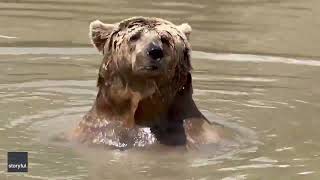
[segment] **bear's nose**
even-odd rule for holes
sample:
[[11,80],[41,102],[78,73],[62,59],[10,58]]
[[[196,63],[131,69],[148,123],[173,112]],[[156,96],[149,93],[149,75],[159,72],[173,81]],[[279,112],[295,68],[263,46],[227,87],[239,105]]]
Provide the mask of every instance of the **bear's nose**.
[[161,57],[162,59],[164,55],[163,53],[163,49],[159,46],[153,46],[149,49],[148,54],[153,60],[161,61],[159,60],[161,60]]

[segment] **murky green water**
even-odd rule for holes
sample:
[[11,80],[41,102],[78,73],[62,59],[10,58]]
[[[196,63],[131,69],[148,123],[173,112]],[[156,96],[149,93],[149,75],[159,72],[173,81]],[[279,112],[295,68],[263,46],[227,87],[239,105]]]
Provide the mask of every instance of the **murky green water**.
[[[77,179],[85,180],[124,179],[219,179],[227,180],[237,179],[319,179],[320,175],[320,48],[319,22],[320,2],[316,0],[236,0],[168,1],[154,2],[143,0],[134,1],[70,0],[0,0],[0,179],[18,180],[23,179],[48,179],[52,180]],[[53,137],[70,130],[91,106],[96,93],[95,83],[100,57],[90,45],[87,35],[89,22],[96,19],[108,22],[115,22],[134,15],[157,16],[170,20],[176,23],[189,22],[193,28],[192,40],[193,55],[194,98],[202,111],[221,117],[222,121],[212,118],[244,134],[237,144],[227,147],[214,147],[205,153],[183,153],[172,150],[153,150],[143,151],[131,150],[122,152],[78,146],[68,143],[58,143]],[[29,173],[14,174],[6,172],[6,155],[7,151],[29,151]]]

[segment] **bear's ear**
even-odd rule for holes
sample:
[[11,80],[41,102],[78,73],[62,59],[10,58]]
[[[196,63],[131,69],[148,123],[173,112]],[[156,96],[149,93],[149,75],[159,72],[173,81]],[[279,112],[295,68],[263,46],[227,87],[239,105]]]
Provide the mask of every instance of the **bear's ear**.
[[89,38],[90,38],[93,45],[97,48],[99,52],[103,52],[104,46],[107,40],[110,36],[111,32],[114,30],[115,26],[114,24],[105,24],[98,20],[94,20],[96,21],[91,22],[89,28]]
[[186,36],[188,40],[189,40],[191,32],[192,32],[192,30],[191,26],[187,23],[184,23],[180,25],[179,24],[178,29],[183,32]]

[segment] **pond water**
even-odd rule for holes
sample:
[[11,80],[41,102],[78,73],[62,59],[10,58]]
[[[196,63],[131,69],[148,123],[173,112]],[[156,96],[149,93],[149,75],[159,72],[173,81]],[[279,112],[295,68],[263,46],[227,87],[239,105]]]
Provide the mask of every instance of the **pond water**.
[[[319,179],[320,175],[320,80],[320,37],[319,32],[320,2],[316,0],[202,0],[196,1],[186,0],[153,2],[145,0],[130,1],[122,0],[113,1],[55,0],[16,0],[12,1],[0,0],[0,170],[0,179],[19,180],[45,179],[60,180],[69,179],[73,180],[136,179],[217,179],[230,180],[253,179]],[[191,37],[194,92],[194,98],[199,108],[215,121],[230,127],[242,135],[235,144],[224,147],[213,147],[205,152],[184,152],[173,150],[135,150],[121,151],[81,146],[59,141],[53,137],[71,130],[90,108],[96,95],[96,82],[97,71],[101,58],[90,44],[88,38],[88,23],[96,19],[111,23],[136,15],[161,17],[177,23],[189,22],[193,29]],[[29,173],[7,173],[6,161],[7,151],[29,151]]]

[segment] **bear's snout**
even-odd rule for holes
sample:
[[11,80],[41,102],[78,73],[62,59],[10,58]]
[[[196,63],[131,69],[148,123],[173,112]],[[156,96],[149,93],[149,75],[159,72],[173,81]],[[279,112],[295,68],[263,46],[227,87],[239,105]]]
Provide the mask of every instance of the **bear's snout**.
[[164,56],[163,48],[159,45],[156,44],[152,42],[147,52],[147,53],[151,58],[151,60],[160,61],[161,61]]
[[157,75],[157,76],[162,74],[165,70],[167,61],[166,58],[165,54],[166,54],[165,50],[164,50],[162,42],[159,40],[158,36],[152,36],[154,37],[148,39],[144,39],[144,40],[139,42],[142,44],[138,44],[136,48],[137,49],[137,53],[133,62],[133,71],[138,74],[149,75],[153,76]]

